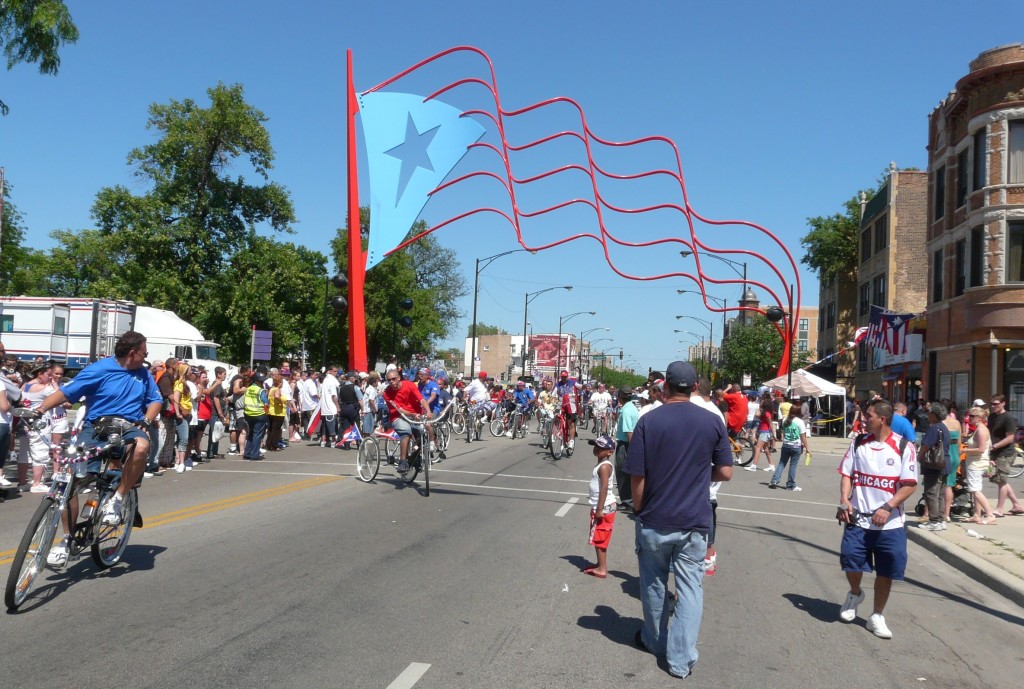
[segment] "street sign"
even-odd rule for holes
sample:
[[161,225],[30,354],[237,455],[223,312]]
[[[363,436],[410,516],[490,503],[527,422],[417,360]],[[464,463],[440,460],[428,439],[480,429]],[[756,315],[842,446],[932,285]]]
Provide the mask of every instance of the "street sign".
[[252,335],[250,365],[255,361],[268,361],[271,359],[272,347],[272,340],[273,336],[272,331],[266,330],[258,330],[253,326]]

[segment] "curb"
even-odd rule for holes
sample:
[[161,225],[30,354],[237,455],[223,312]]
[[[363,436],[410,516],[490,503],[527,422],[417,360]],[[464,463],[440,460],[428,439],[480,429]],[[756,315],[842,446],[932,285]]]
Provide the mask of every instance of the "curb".
[[966,574],[976,581],[1000,594],[1020,607],[1024,609],[1024,581],[997,568],[987,561],[963,549],[927,532],[907,525],[905,528],[908,539],[930,551],[946,563]]

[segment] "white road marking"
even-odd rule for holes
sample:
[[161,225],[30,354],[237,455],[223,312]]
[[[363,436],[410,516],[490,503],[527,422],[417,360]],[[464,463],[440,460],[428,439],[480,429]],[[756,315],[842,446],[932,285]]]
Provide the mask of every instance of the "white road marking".
[[835,518],[828,518],[791,514],[785,513],[767,512],[729,508],[720,506],[716,509],[719,511],[726,511],[743,513],[747,514],[764,515],[780,517],[788,517],[792,518],[814,520],[830,522],[835,522]]
[[560,508],[555,514],[556,517],[564,517],[568,513],[572,506],[578,502],[579,498],[574,497],[569,499],[567,503]]
[[547,490],[524,488],[502,487],[486,485],[472,484],[465,484],[442,482],[432,483],[432,485],[482,489],[512,491],[528,492],[563,495],[575,495],[581,497],[587,496],[590,494],[578,493],[568,493],[564,491]]
[[[830,506],[834,506],[835,502],[830,502],[826,503],[784,498],[772,496],[757,496],[723,493],[719,493],[720,496],[745,499],[758,500],[771,500],[796,503],[804,505]],[[774,495],[785,495],[788,491],[780,490]]]
[[200,470],[203,473],[242,473],[263,475],[276,476],[301,476],[324,477],[334,477],[341,478],[345,475],[336,473],[319,473],[297,472],[281,472],[252,470],[214,469],[205,468]]
[[412,662],[391,684],[388,685],[387,689],[411,689],[418,681],[429,669],[432,665],[425,663]]

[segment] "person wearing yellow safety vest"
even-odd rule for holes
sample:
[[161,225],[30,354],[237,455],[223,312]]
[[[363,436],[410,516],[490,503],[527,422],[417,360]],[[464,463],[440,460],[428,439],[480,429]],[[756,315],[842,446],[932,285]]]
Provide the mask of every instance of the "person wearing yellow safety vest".
[[252,378],[251,383],[244,393],[244,415],[249,428],[249,434],[243,455],[246,460],[261,460],[261,445],[268,423],[269,400],[267,392],[264,387],[265,376],[264,372],[255,372]]

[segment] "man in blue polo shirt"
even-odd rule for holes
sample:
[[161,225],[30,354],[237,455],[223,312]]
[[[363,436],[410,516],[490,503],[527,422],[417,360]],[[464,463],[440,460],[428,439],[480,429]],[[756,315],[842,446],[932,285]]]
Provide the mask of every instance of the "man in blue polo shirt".
[[[707,536],[712,520],[712,508],[709,498],[711,482],[731,480],[733,459],[725,425],[710,411],[689,401],[697,382],[697,372],[688,362],[676,361],[668,365],[664,387],[665,403],[641,417],[632,433],[624,469],[630,475],[636,520],[636,548],[639,568],[644,624],[634,640],[640,648],[666,657],[670,674],[682,678],[689,675],[698,658],[697,643],[703,608],[703,583]],[[671,620],[665,610],[665,592],[670,571],[675,575],[676,604]]]
[[[128,331],[121,336],[115,345],[113,357],[102,359],[86,367],[75,378],[45,399],[38,410],[43,413],[68,401],[77,401],[85,397],[86,414],[85,422],[78,438],[81,443],[91,443],[93,422],[104,416],[118,416],[137,425],[122,435],[125,441],[134,441],[134,449],[123,459],[122,476],[114,497],[101,506],[101,522],[105,525],[115,526],[120,524],[123,518],[124,499],[140,478],[149,455],[150,441],[148,430],[159,414],[162,406],[162,397],[152,375],[143,365],[148,353],[145,337],[140,332]],[[67,560],[67,541],[61,541],[48,556],[48,564],[61,567]],[[73,519],[77,518],[77,502],[68,506]]]

